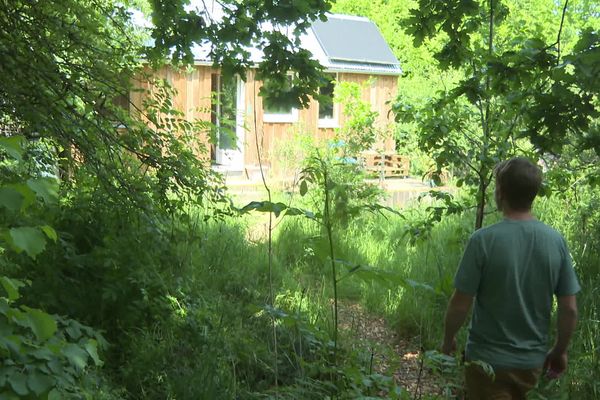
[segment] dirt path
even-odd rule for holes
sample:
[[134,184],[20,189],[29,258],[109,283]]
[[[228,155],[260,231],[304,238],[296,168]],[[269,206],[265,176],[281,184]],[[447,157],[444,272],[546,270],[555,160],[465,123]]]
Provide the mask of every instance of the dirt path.
[[386,323],[383,318],[372,315],[365,311],[360,304],[344,302],[340,304],[339,313],[340,329],[345,335],[349,335],[356,340],[357,345],[371,352],[373,359],[373,371],[388,375],[392,375],[398,385],[408,390],[414,398],[418,399],[425,395],[433,395],[441,393],[439,378],[434,377],[423,365],[421,359],[421,352],[418,343],[398,336]]

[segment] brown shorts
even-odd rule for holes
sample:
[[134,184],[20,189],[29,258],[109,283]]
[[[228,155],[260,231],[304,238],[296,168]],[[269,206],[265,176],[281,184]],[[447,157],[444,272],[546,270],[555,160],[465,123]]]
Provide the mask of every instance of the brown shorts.
[[499,370],[495,372],[495,377],[493,378],[486,374],[480,366],[476,365],[468,365],[465,369],[465,375],[467,396],[467,400],[525,400],[527,392],[535,386],[541,373],[541,368],[525,370],[517,369]]

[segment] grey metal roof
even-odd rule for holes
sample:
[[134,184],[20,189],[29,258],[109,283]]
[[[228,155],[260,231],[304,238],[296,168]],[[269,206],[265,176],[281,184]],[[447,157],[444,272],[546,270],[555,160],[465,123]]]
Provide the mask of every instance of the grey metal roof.
[[[402,72],[400,64],[383,38],[375,24],[365,17],[334,14],[328,14],[328,20],[324,22],[320,21],[314,22],[311,28],[301,37],[302,47],[312,53],[314,58],[329,72],[347,72],[380,75],[400,75]],[[210,43],[204,42],[194,46],[192,50],[196,63],[208,65],[212,64],[210,53]],[[246,50],[249,51],[251,62],[258,63],[263,60],[262,49],[250,45]],[[274,29],[269,24],[263,29]]]
[[327,21],[315,21],[312,25],[312,30],[328,58],[332,61],[339,61],[375,64],[399,65],[398,61],[374,23],[366,18],[340,15],[329,15]]

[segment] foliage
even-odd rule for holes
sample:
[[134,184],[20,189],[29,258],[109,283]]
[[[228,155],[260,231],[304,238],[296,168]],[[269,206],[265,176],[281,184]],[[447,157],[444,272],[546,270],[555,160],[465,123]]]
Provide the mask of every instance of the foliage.
[[371,104],[361,99],[361,94],[364,89],[372,84],[372,80],[367,80],[363,85],[353,82],[340,82],[336,83],[334,101],[340,104],[342,108],[342,112],[345,117],[344,123],[342,127],[336,130],[336,138],[343,146],[343,157],[358,157],[361,152],[372,148],[377,139],[381,138],[381,134],[376,127],[374,122],[379,114],[371,109]]
[[20,298],[19,290],[26,283],[0,275],[0,281],[8,297],[0,297],[0,329],[2,336],[0,343],[0,355],[4,361],[0,373],[0,390],[3,397],[8,399],[27,398],[46,398],[50,399],[69,398],[78,398],[82,395],[93,395],[85,389],[84,379],[94,379],[89,375],[94,368],[102,366],[98,350],[105,349],[107,345],[102,336],[91,328],[82,325],[76,321],[48,314],[38,309],[16,304]]
[[[322,69],[318,62],[312,59],[312,54],[300,47],[300,37],[315,19],[326,20],[325,12],[331,8],[330,0],[305,0],[290,2],[265,2],[254,0],[248,0],[241,2],[230,0],[213,3],[213,7],[186,7],[190,0],[152,0],[152,21],[154,25],[152,36],[156,44],[148,52],[149,57],[157,62],[161,62],[170,54],[173,61],[190,64],[194,61],[191,49],[194,44],[210,43],[212,59],[226,76],[238,75],[245,77],[246,71],[254,62],[248,49],[251,45],[263,51],[264,59],[258,64],[257,78],[268,83],[260,91],[261,96],[266,94],[279,104],[299,106],[309,104],[310,96],[318,94]],[[292,87],[285,90],[288,85],[288,72],[293,72]]]
[[[580,149],[593,147],[593,139],[586,141],[580,138],[594,137],[596,129],[594,119],[598,117],[599,104],[593,94],[598,90],[593,76],[598,66],[597,35],[589,28],[572,47],[571,53],[567,53],[561,36],[564,20],[556,20],[556,36],[552,39],[538,36],[528,37],[531,33],[542,33],[523,30],[519,12],[511,13],[512,9],[519,10],[519,4],[499,1],[481,2],[437,3],[421,2],[406,21],[408,31],[414,36],[416,46],[443,31],[446,37],[443,48],[435,52],[435,57],[441,69],[455,68],[464,71],[465,77],[451,89],[443,91],[427,105],[415,107],[401,97],[394,107],[398,120],[417,123],[420,128],[420,146],[434,157],[439,171],[445,166],[452,166],[459,177],[458,183],[473,187],[478,209],[475,226],[481,228],[493,167],[498,161],[516,153],[532,153],[530,143],[541,152],[557,153],[573,138],[581,144]],[[552,2],[547,7],[561,13]]]
[[3,398],[46,398],[50,399],[67,398],[79,398],[83,395],[101,394],[93,388],[90,393],[85,388],[94,382],[93,373],[95,367],[103,366],[98,350],[105,350],[108,344],[97,331],[74,320],[49,314],[43,310],[25,305],[21,298],[21,289],[27,286],[29,282],[1,275],[8,266],[15,273],[21,268],[21,263],[9,259],[10,253],[23,253],[34,260],[45,250],[48,240],[56,242],[58,238],[57,232],[41,218],[37,208],[46,211],[57,203],[57,183],[55,177],[41,177],[34,167],[37,160],[24,161],[28,154],[25,140],[21,135],[8,138],[0,138],[0,147],[3,153],[0,165],[3,178],[0,182],[0,193],[3,210],[0,228],[0,251],[4,257],[0,274],[0,283],[6,295],[0,297],[0,356],[3,362],[0,372],[0,391]]

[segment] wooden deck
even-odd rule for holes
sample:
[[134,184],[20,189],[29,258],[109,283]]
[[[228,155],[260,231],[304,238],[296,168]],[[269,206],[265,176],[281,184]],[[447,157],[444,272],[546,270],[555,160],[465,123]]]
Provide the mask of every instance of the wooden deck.
[[405,178],[409,176],[410,170],[410,161],[409,157],[404,156],[397,154],[394,152],[378,152],[370,151],[362,153],[360,160],[368,174],[375,177],[384,178],[401,177]]

